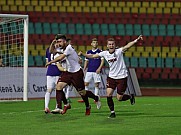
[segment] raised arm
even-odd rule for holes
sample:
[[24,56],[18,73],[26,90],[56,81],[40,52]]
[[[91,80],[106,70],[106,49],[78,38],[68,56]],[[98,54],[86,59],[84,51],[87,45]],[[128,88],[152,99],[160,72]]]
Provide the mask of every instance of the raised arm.
[[51,62],[46,63],[45,67],[46,65],[46,67],[51,64],[54,63],[55,63],[64,59],[66,56],[65,54],[62,54],[56,58],[55,59],[50,61]]
[[123,47],[122,48],[124,52],[128,50],[130,48],[136,43],[140,40],[143,40],[143,38],[141,34],[138,38],[133,41],[129,42],[128,44]]
[[82,55],[87,58],[97,58],[101,57],[97,54],[84,54],[80,51],[78,54],[80,57]]

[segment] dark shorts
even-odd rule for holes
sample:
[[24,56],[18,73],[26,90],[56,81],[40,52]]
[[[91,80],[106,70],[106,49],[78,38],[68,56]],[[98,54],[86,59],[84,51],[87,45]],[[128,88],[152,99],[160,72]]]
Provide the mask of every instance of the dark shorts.
[[76,89],[78,91],[86,89],[85,88],[84,82],[83,77],[84,79],[84,74],[81,68],[80,70],[74,73],[67,72],[63,72],[61,76],[58,80],[58,82],[64,82],[68,84],[68,85],[72,84]]
[[107,80],[107,88],[111,88],[115,90],[117,87],[117,93],[121,95],[123,95],[126,90],[127,86],[127,77],[125,78],[119,79],[115,79],[108,77]]

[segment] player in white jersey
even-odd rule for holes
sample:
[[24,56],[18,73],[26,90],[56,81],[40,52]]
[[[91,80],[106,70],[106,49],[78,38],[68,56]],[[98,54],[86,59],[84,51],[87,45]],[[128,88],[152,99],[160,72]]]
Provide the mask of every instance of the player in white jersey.
[[141,34],[138,38],[124,46],[120,48],[116,49],[116,46],[115,41],[113,38],[109,38],[107,41],[107,46],[108,50],[100,52],[99,54],[92,54],[94,55],[86,54],[82,54],[82,52],[79,52],[79,55],[83,55],[88,58],[93,58],[104,57],[107,62],[108,62],[110,70],[109,69],[109,74],[107,80],[107,103],[111,112],[110,116],[107,118],[114,118],[116,117],[114,109],[114,103],[112,97],[113,93],[117,87],[117,99],[120,101],[125,101],[129,99],[130,99],[131,104],[134,104],[135,102],[134,95],[129,95],[125,94],[125,93],[127,86],[127,79],[128,73],[127,75],[127,70],[123,57],[123,53],[129,49],[131,47],[140,40],[144,40],[143,39]]
[[65,35],[61,35],[60,33],[58,40],[57,38],[57,43],[61,46],[64,51],[62,55],[61,55],[55,59],[47,63],[46,66],[50,65],[52,63],[63,60],[65,57],[66,59],[67,67],[67,71],[63,72],[61,76],[58,81],[56,91],[56,98],[58,106],[59,106],[59,104],[62,100],[64,103],[64,107],[63,111],[59,110],[59,113],[64,114],[65,114],[67,110],[71,108],[70,104],[67,101],[65,97],[65,93],[63,92],[63,88],[68,85],[72,84],[74,86],[81,96],[85,103],[86,109],[85,115],[90,115],[90,111],[91,107],[89,104],[89,102],[88,97],[92,98],[96,101],[97,107],[99,110],[101,106],[101,102],[99,101],[99,97],[94,95],[91,91],[85,91],[84,80],[83,81],[84,75],[82,69],[79,63],[79,57],[73,47],[69,44],[67,44],[66,37]]

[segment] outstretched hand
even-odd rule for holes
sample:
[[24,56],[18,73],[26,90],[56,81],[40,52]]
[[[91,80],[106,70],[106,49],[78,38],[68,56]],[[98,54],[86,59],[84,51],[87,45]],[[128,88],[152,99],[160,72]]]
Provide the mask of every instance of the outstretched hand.
[[143,36],[141,34],[137,39],[137,41],[142,40],[143,40]]
[[82,55],[82,51],[81,50],[78,54],[78,56],[81,56]]

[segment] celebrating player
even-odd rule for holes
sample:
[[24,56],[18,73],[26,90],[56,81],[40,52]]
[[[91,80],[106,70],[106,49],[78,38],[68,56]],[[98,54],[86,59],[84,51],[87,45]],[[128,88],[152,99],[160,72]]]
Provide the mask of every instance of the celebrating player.
[[107,118],[115,118],[116,116],[114,108],[114,103],[112,97],[114,91],[117,87],[117,99],[120,101],[125,101],[129,99],[132,105],[136,102],[135,101],[134,95],[130,95],[124,94],[126,90],[127,86],[127,75],[128,77],[126,66],[124,62],[123,55],[123,53],[129,49],[131,47],[140,40],[144,40],[143,39],[141,34],[138,38],[124,46],[120,48],[116,49],[116,46],[115,41],[113,38],[109,38],[107,41],[107,46],[108,50],[100,52],[99,54],[92,54],[94,55],[88,54],[82,54],[82,52],[79,52],[79,55],[83,55],[88,58],[93,58],[104,57],[107,62],[108,62],[110,70],[109,69],[109,74],[107,80],[107,103],[111,112],[110,116]]
[[89,102],[88,97],[92,98],[96,101],[97,107],[98,108],[102,107],[101,106],[101,102],[99,101],[99,97],[94,95],[91,91],[85,91],[84,80],[83,81],[84,76],[83,72],[79,63],[79,57],[74,49],[71,45],[67,43],[66,38],[66,36],[60,34],[58,37],[57,42],[61,47],[64,51],[62,55],[61,55],[55,59],[47,63],[46,66],[50,65],[50,64],[55,62],[60,61],[65,58],[68,65],[68,69],[67,72],[63,72],[61,78],[60,77],[57,84],[56,93],[56,98],[58,106],[62,100],[64,103],[64,107],[63,111],[59,110],[59,113],[64,114],[65,114],[67,110],[71,108],[71,106],[67,101],[65,97],[65,93],[62,91],[65,86],[68,85],[72,84],[76,89],[81,96],[85,103],[86,109],[85,115],[90,115],[90,111],[91,107],[89,104]]

